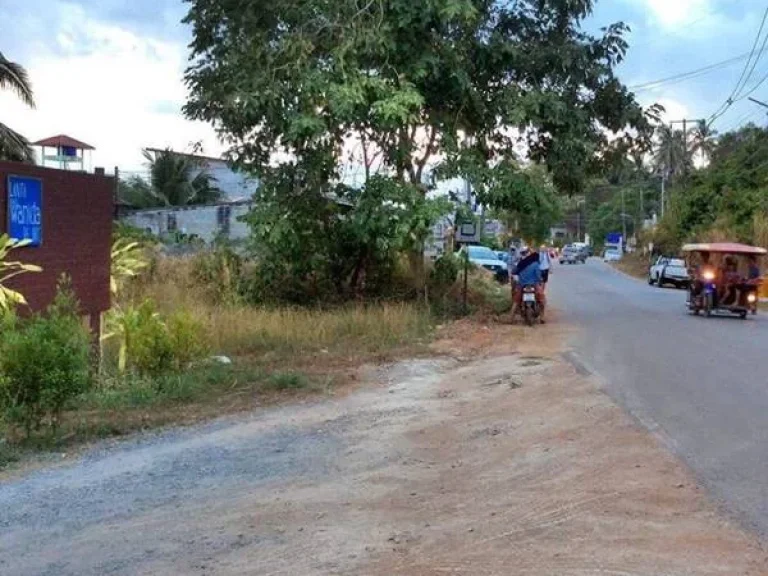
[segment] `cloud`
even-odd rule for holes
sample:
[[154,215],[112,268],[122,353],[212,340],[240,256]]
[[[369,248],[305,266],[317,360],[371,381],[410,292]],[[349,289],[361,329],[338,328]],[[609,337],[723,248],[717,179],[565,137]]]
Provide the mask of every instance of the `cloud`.
[[715,15],[715,11],[711,0],[632,0],[638,2],[644,6],[646,10],[650,11],[652,17],[665,28],[669,28],[707,19]]
[[30,57],[22,62],[28,70],[36,94],[37,110],[26,109],[12,93],[0,93],[0,113],[4,121],[33,140],[65,132],[98,148],[93,155],[94,165],[107,167],[119,166],[124,170],[139,170],[144,167],[140,149],[147,146],[186,149],[191,142],[202,141],[206,154],[217,155],[223,150],[210,126],[185,120],[179,111],[187,96],[182,78],[187,56],[185,43],[133,31],[119,24],[91,17],[90,12],[75,4],[55,3],[47,9],[56,25],[47,31],[45,45],[37,43]]

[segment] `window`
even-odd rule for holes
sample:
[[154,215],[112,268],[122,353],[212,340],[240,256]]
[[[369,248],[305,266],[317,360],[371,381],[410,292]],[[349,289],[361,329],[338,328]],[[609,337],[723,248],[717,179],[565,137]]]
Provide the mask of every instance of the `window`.
[[168,232],[174,232],[178,230],[177,215],[174,213],[169,213],[167,216],[167,228]]
[[227,205],[223,205],[217,207],[217,225],[220,233],[228,236],[230,234],[231,224],[231,206]]

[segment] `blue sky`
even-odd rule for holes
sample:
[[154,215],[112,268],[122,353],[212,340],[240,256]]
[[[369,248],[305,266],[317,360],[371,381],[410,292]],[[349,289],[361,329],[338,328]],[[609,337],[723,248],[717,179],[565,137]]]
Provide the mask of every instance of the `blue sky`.
[[[181,0],[0,0],[0,52],[28,67],[36,92],[39,108],[27,111],[11,94],[0,94],[0,113],[5,121],[34,140],[63,132],[96,146],[93,163],[110,168],[118,164],[125,171],[142,169],[141,146],[188,148],[191,142],[202,141],[206,153],[216,155],[223,150],[210,126],[184,120],[179,110],[186,97],[181,77],[186,61],[189,32],[180,22],[186,10]],[[618,71],[624,83],[633,86],[712,64],[750,51],[768,0],[597,0],[595,13],[584,26],[593,29],[620,20],[632,26],[629,55]],[[641,103],[661,102],[667,108],[669,119],[709,117],[730,94],[745,64],[743,60],[696,79],[637,92]],[[748,121],[763,122],[765,111],[745,99],[737,103],[715,124],[718,130],[728,129]],[[756,66],[748,87],[768,75],[768,53]],[[768,82],[753,94],[768,101]]]

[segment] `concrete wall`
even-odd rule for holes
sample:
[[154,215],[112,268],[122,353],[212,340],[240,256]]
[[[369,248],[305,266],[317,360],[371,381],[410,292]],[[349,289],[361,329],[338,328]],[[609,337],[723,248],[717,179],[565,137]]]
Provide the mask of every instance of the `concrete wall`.
[[110,308],[110,263],[113,205],[114,179],[106,176],[59,170],[8,162],[0,162],[0,233],[6,232],[8,223],[7,206],[8,175],[28,176],[42,179],[42,245],[38,247],[24,247],[13,252],[14,257],[24,262],[38,265],[43,268],[43,273],[22,275],[10,281],[9,286],[24,293],[32,311],[42,310],[49,305],[55,295],[58,280],[62,273],[69,275],[83,311],[90,316],[96,329],[99,314]]
[[236,203],[174,208],[152,209],[132,211],[122,216],[122,221],[130,225],[159,236],[165,236],[173,232],[175,219],[175,230],[187,235],[195,235],[208,243],[214,240],[222,229],[220,218],[220,209],[229,208],[229,232],[228,237],[233,240],[245,238],[250,234],[248,225],[239,221],[239,217],[244,216],[250,209],[250,203]]

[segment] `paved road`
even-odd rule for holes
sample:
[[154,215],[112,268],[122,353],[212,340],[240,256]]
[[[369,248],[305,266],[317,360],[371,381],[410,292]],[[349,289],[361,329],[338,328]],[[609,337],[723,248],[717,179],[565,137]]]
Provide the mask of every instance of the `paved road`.
[[726,508],[765,539],[768,535],[768,317],[753,317],[746,321],[735,318],[706,318],[687,315],[684,309],[685,291],[655,288],[620,274],[595,259],[583,266],[557,266],[554,272],[549,296],[567,319],[581,327],[573,342],[577,355],[603,379],[608,393],[653,431],[657,433],[681,456]]

